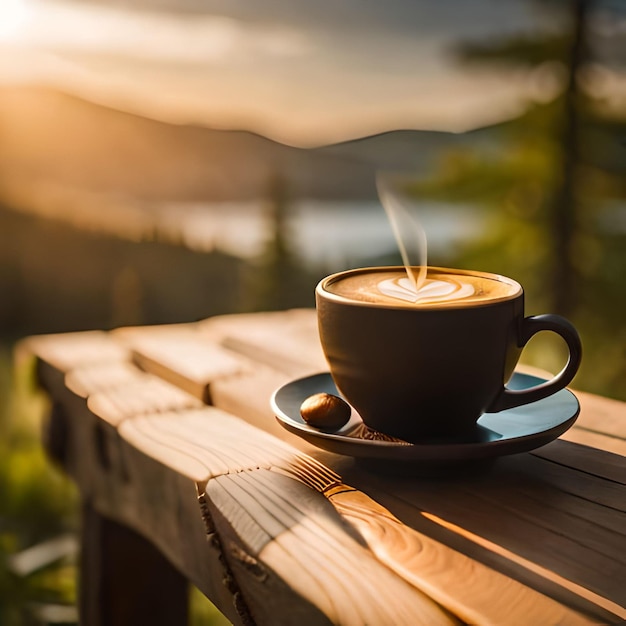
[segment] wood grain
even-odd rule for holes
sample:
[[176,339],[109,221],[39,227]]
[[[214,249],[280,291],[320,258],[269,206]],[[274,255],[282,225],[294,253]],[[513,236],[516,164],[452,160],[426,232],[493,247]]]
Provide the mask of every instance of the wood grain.
[[326,370],[327,366],[319,340],[316,315],[314,309],[294,309],[289,311],[261,313],[233,316],[225,316],[210,318],[201,324],[202,330],[210,340],[249,358],[256,363],[261,363],[281,372],[294,376],[301,376]]
[[158,328],[148,333],[142,328],[120,329],[114,333],[117,339],[125,344],[131,352],[133,361],[142,369],[170,382],[207,403],[210,399],[210,383],[217,378],[238,372],[245,367],[246,361],[232,354],[214,342],[209,342],[201,331],[201,326],[193,324],[172,325]]
[[[320,558],[319,542],[332,546],[333,558],[342,561],[340,572],[348,582],[346,568],[353,558],[364,559],[364,548],[359,548],[357,557],[350,556],[355,539],[351,539],[347,547],[343,537],[336,533],[331,539],[324,536],[325,522],[318,519],[315,525],[315,540],[311,536],[309,548],[300,540],[294,544],[293,531],[286,532],[285,524],[300,516],[305,518],[305,528],[309,528],[308,511],[296,512],[301,503],[291,503],[294,512],[291,517],[285,517],[285,500],[289,496],[284,477],[258,481],[255,470],[287,463],[299,453],[283,443],[258,431],[244,422],[211,407],[200,410],[173,414],[142,416],[124,421],[120,426],[120,434],[136,448],[149,454],[167,466],[186,473],[195,480],[208,480],[207,493],[212,494],[212,478],[236,475],[240,481],[255,485],[255,491],[246,496],[258,502],[261,485],[267,492],[261,521],[254,516],[259,515],[240,493],[237,497],[237,503],[251,519],[240,540],[247,544],[247,549],[255,559],[261,558],[263,566],[275,570],[284,567],[285,554],[279,558],[275,555],[290,546],[289,560],[297,559],[303,576],[313,581],[326,576],[335,596],[341,592],[335,588],[334,577],[328,577],[325,568],[331,567],[337,576],[337,563],[332,559],[324,558],[325,567],[320,573],[317,561],[311,558],[310,551],[314,548],[316,559]],[[407,592],[405,581],[392,579],[390,592],[396,596],[400,587],[412,607],[419,611],[419,615],[388,609],[376,609],[381,618],[399,620],[392,623],[419,623],[420,616],[425,616],[429,623],[451,623],[449,619],[441,620],[442,612],[413,591]],[[310,508],[316,500],[316,516],[321,516],[320,511],[333,511],[325,503],[324,497],[309,493],[300,500]],[[320,601],[316,585],[300,589],[296,584],[295,589],[317,606]],[[338,623],[367,623],[363,614],[337,614]],[[382,569],[368,584],[389,578],[389,573]],[[212,499],[212,503],[224,517],[230,513]],[[293,587],[293,572],[284,578]],[[359,593],[359,584],[349,583],[355,593]],[[268,545],[276,540],[281,544],[281,549]],[[273,488],[272,483],[282,481],[280,489]],[[363,584],[368,583],[367,575],[361,573]],[[342,521],[333,513],[334,525]],[[348,597],[341,602],[332,601],[341,608]],[[298,528],[297,533],[300,538],[305,531]],[[383,603],[384,590],[380,590],[381,599]],[[423,610],[425,601],[430,610]],[[235,488],[231,485],[229,489],[232,493]]]
[[242,420],[213,407],[149,415],[138,416],[119,425],[120,436],[146,454],[200,484],[202,490],[209,479],[225,474],[263,467],[268,469],[274,465],[287,462],[290,456],[296,456],[297,452],[282,442],[251,426]]
[[568,441],[558,440],[548,446],[544,446],[533,452],[533,455],[593,476],[609,480],[622,485],[626,485],[626,464],[622,456],[608,452],[599,453],[588,446],[580,445]]
[[477,561],[449,549],[444,545],[408,528],[382,507],[360,492],[344,489],[330,496],[338,511],[358,528],[372,550],[381,561],[416,587],[420,589],[467,623],[474,624],[505,624],[522,626],[532,623],[544,623],[570,625],[596,623],[593,619],[588,618],[523,585],[516,581],[486,567]]
[[90,395],[87,402],[89,407],[96,415],[115,427],[119,425],[125,419],[138,415],[163,412],[178,409],[197,407],[202,406],[202,402],[194,396],[163,380],[153,377],[139,377],[134,380]]
[[[405,526],[387,511],[360,492],[344,487],[329,497],[337,510],[358,529],[372,552],[393,571],[465,621],[487,623],[527,623],[530,617],[542,614],[550,618],[551,623],[588,623],[584,618],[540,594]],[[175,414],[140,416],[120,424],[120,434],[136,448],[197,481],[202,489],[202,483],[219,476],[261,468],[272,469],[290,475],[303,476],[300,468],[309,466],[315,471],[315,462],[284,443],[259,432],[244,422],[212,407]]]
[[86,399],[97,392],[123,386],[127,384],[146,380],[145,374],[128,360],[119,361],[110,361],[91,363],[72,368],[65,376],[65,385],[75,394]]
[[[622,457],[626,456],[626,441],[611,436],[607,436],[594,430],[589,430],[575,425],[561,436],[560,439],[613,453]],[[601,427],[597,423],[595,427]]]
[[261,470],[224,475],[208,483],[207,492],[211,500],[221,511],[252,553],[328,616],[332,624],[453,624],[457,622],[434,602],[383,565],[361,544],[346,534],[343,522],[331,505],[322,498],[314,498],[309,489],[298,483],[275,473]]
[[537,574],[547,581],[551,582],[575,594],[580,598],[589,602],[596,606],[605,610],[609,613],[610,617],[607,617],[608,623],[616,623],[626,619],[626,609],[622,606],[603,597],[571,581],[560,576],[554,572],[507,550],[501,546],[489,541],[447,521],[432,515],[424,513],[425,517],[444,527],[497,554],[502,556],[532,572]]
[[[63,386],[63,374],[44,363],[41,382],[54,398],[58,414],[63,415],[66,426],[66,468],[79,484],[82,499],[91,505],[100,515],[131,528],[153,543],[168,560],[215,603],[232,623],[240,624],[231,596],[222,584],[223,570],[219,559],[206,542],[206,532],[199,510],[195,483],[164,465],[148,457],[123,441],[114,427],[88,410],[85,400]],[[91,584],[88,579],[80,584],[81,593],[90,593]],[[280,597],[285,603],[296,601],[283,589]],[[310,610],[303,604],[302,615],[310,615]],[[121,589],[114,581],[108,581],[112,588]]]
[[[414,523],[415,508],[460,527],[501,547],[505,550],[556,574],[619,605],[624,603],[624,590],[621,582],[626,574],[623,561],[624,529],[622,513],[594,503],[586,520],[579,512],[587,510],[588,502],[574,495],[563,492],[550,483],[550,474],[527,472],[528,459],[520,454],[520,458],[503,460],[499,471],[480,478],[469,478],[448,482],[421,481],[418,488],[410,482],[395,486],[392,497],[370,487],[370,492],[390,510],[398,509],[398,516],[406,523]],[[519,562],[513,558],[506,570],[521,580],[527,580],[526,573],[517,566]],[[467,546],[467,554],[480,559],[480,551]],[[393,497],[403,499],[408,508],[397,507]],[[603,525],[603,518],[610,521]]]
[[581,414],[578,421],[578,427],[613,437],[617,439],[626,440],[626,404],[620,401],[591,394],[584,392],[577,391],[576,393],[581,405]]
[[[624,615],[625,467],[620,453],[624,448],[624,403],[581,394],[582,416],[567,434],[571,441],[556,441],[532,453],[499,459],[490,471],[449,477],[372,475],[350,459],[318,450],[282,429],[272,415],[268,398],[276,387],[298,376],[326,369],[318,342],[314,310],[220,317],[195,324],[40,337],[25,341],[22,348],[39,356],[43,380],[66,413],[68,453],[65,458],[83,493],[99,510],[150,538],[162,553],[234,618],[239,619],[226,597],[207,576],[218,576],[226,561],[239,586],[241,595],[258,624],[474,623],[585,623],[585,613],[597,622],[612,623]],[[335,489],[311,488],[299,472],[303,464],[321,461],[356,487]],[[218,555],[203,543],[207,521],[194,498],[203,493],[224,554]]]
[[18,344],[17,352],[23,354],[36,354],[38,358],[54,367],[61,372],[66,373],[74,368],[85,364],[128,360],[129,352],[108,333],[101,331],[86,331],[56,335],[41,335],[29,337]]

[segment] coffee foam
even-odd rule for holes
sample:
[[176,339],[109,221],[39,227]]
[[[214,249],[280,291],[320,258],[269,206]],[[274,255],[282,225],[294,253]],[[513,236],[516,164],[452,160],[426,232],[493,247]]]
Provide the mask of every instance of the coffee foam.
[[494,300],[511,298],[519,293],[520,288],[517,284],[503,281],[494,276],[447,271],[429,268],[427,277],[420,289],[416,290],[414,285],[403,269],[382,269],[374,271],[366,271],[349,274],[326,284],[326,291],[351,300],[383,305],[427,308],[441,306],[452,306],[457,303],[463,306],[480,305]]
[[377,286],[379,292],[390,297],[395,298],[409,302],[418,303],[444,302],[454,300],[461,300],[474,295],[475,289],[473,285],[465,281],[452,279],[426,279],[419,289],[407,276],[400,278],[382,280]]

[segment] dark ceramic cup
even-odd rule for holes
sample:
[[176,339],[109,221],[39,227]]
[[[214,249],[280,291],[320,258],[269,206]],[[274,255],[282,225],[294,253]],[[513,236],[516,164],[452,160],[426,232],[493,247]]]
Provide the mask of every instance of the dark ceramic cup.
[[[378,272],[404,269],[383,267],[351,270],[326,277],[316,287],[316,304],[321,342],[334,382],[341,393],[359,413],[366,425],[383,433],[415,442],[431,437],[463,437],[474,431],[476,422],[483,413],[500,411],[540,400],[562,389],[573,380],[581,361],[581,343],[576,329],[565,318],[550,314],[524,317],[524,291],[517,282],[499,275],[441,268],[429,268],[428,272],[450,273],[457,277],[472,277],[500,283],[502,293],[479,302],[458,301],[439,306],[406,305],[401,303],[364,301],[351,295],[341,295],[336,292],[337,283],[348,277],[369,277]],[[512,391],[506,387],[525,345],[539,331],[552,331],[564,338],[569,350],[569,359],[562,371],[551,380],[529,389]]]

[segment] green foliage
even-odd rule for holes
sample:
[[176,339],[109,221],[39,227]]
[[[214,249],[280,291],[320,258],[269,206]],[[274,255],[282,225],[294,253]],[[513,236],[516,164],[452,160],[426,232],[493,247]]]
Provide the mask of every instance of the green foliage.
[[272,225],[272,236],[268,241],[261,256],[247,268],[247,281],[245,289],[244,309],[249,311],[280,310],[305,306],[314,306],[313,296],[315,285],[321,276],[305,267],[290,243],[292,239],[289,226],[290,200],[286,181],[277,175],[271,178],[267,194],[267,207]]
[[471,42],[460,45],[456,50],[456,58],[465,63],[474,63],[482,65],[486,63],[508,66],[518,67],[522,66],[533,67],[549,60],[565,62],[567,61],[571,45],[571,37],[563,33],[539,33],[535,34],[523,34],[511,37],[481,42]]
[[550,156],[554,149],[548,142],[537,139],[528,139],[510,147],[505,151],[478,151],[467,148],[453,150],[444,154],[431,178],[410,182],[405,191],[418,200],[429,198],[444,202],[458,202],[496,208],[508,199],[513,201],[524,210],[533,210],[536,205],[537,196],[550,181],[554,179],[554,158]]
[[190,615],[189,626],[227,626],[231,623],[196,587],[191,587],[190,592]]
[[46,603],[72,605],[75,601],[75,567],[71,561],[54,562],[26,576],[20,576],[9,568],[10,557],[40,542],[76,529],[76,492],[71,482],[49,463],[42,450],[39,433],[45,402],[42,396],[34,392],[34,383],[30,363],[22,363],[14,369],[12,355],[6,346],[0,349],[0,492],[2,496],[0,500],[0,624],[10,626],[25,626],[42,623],[37,617],[37,607]]

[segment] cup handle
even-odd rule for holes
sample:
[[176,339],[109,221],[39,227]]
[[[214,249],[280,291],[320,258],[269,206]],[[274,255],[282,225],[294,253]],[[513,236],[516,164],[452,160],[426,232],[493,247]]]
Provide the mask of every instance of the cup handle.
[[551,331],[556,333],[564,339],[569,349],[569,357],[567,363],[560,373],[550,380],[527,389],[519,390],[505,388],[486,412],[496,412],[537,401],[545,398],[559,391],[569,384],[574,377],[580,365],[582,354],[582,347],[580,338],[574,326],[567,320],[559,315],[551,314],[544,314],[535,316],[529,316],[522,321],[521,334],[521,347],[525,346],[536,333],[543,331]]

